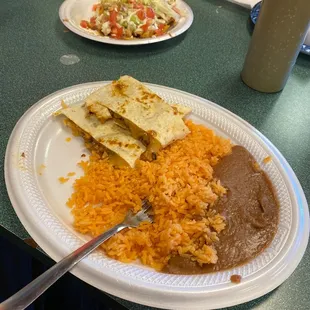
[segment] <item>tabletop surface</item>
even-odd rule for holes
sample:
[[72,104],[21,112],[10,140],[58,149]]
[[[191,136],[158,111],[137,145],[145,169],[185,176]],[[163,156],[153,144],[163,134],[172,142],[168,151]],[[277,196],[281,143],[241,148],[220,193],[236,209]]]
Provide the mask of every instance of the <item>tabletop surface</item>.
[[[4,180],[4,159],[7,142],[15,124],[25,111],[40,99],[53,92],[72,85],[86,82],[117,79],[121,75],[128,74],[141,81],[159,84],[183,90],[213,101],[245,119],[269,138],[285,157],[295,172],[309,201],[310,194],[310,56],[300,54],[285,89],[279,94],[262,94],[251,89],[242,83],[240,75],[244,59],[251,36],[251,25],[249,21],[249,11],[234,4],[219,0],[187,0],[194,13],[194,21],[192,27],[185,34],[162,43],[137,47],[127,47],[107,45],[82,38],[66,30],[58,17],[58,10],[63,0],[46,1],[36,0],[17,0],[1,2],[0,60],[1,64],[1,74],[0,153],[0,228],[8,234],[12,233],[21,239],[29,237],[16,215],[8,198]],[[310,309],[310,249],[309,244],[305,255],[295,272],[279,287],[267,295],[248,303],[232,308],[237,309]],[[65,65],[60,62],[60,56],[74,54],[81,60],[73,65]],[[150,308],[116,298],[120,303],[133,310],[145,310]]]

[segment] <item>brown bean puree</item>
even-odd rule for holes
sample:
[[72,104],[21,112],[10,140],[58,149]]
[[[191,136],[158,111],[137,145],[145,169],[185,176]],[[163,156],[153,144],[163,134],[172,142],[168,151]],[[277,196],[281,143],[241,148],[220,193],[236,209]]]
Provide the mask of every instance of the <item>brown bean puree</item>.
[[214,176],[222,181],[221,182],[227,189],[227,195],[219,199],[219,201],[212,207],[226,218],[226,228],[218,235],[219,240],[215,246],[217,251],[218,259],[217,264],[205,264],[201,266],[197,263],[192,261],[188,258],[177,256],[171,258],[164,272],[175,274],[194,274],[214,272],[231,268],[244,264],[257,256],[270,244],[274,237],[277,230],[279,215],[279,208],[273,192],[271,184],[266,175],[263,171],[257,169],[254,158],[244,147],[238,146],[234,146],[231,154],[223,158],[214,168]]

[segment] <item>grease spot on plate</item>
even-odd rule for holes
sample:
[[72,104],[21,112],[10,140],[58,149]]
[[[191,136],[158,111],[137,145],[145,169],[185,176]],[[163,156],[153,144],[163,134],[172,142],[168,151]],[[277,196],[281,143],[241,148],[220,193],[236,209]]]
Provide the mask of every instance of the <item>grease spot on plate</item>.
[[43,172],[46,167],[44,164],[41,164],[38,169],[38,173],[40,176],[43,175]]

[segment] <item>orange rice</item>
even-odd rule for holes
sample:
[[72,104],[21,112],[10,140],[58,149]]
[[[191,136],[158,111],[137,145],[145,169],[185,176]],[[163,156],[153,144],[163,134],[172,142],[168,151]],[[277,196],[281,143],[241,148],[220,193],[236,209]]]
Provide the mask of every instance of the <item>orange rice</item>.
[[154,214],[154,223],[142,223],[138,228],[122,231],[103,244],[103,249],[109,257],[125,262],[131,262],[139,259],[144,264],[160,270],[166,265],[171,256],[178,254],[182,256],[186,256],[199,263],[217,263],[217,254],[213,244],[218,240],[217,234],[225,227],[224,217],[208,209],[218,198],[226,192],[225,188],[221,186],[220,181],[213,178],[213,166],[224,156],[231,152],[231,144],[229,140],[216,136],[213,131],[208,129],[201,125],[196,125],[189,121],[185,121],[191,132],[185,139],[175,142],[157,154],[157,160],[150,162],[138,160],[135,168],[125,167],[115,168],[109,163],[107,158],[100,157],[94,153],[87,162],[83,161],[79,164],[84,169],[84,176],[76,180],[74,184],[74,192],[67,202],[68,206],[72,208],[75,229],[81,233],[96,236],[122,221],[127,211],[132,208],[136,213],[141,207],[141,199],[146,198],[152,203]]

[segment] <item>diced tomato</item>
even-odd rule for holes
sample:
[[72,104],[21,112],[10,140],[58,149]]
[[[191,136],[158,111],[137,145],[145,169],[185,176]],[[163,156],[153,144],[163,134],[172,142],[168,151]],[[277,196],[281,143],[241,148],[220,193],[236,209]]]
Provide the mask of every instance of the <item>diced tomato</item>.
[[90,18],[90,23],[92,24],[96,24],[96,17],[94,16]]
[[141,29],[144,31],[142,32],[146,32],[148,29],[149,25],[147,24],[143,25],[142,24]]
[[166,25],[162,23],[160,23],[158,24],[158,28],[159,29],[155,30],[155,35],[158,36],[164,35],[166,27]]
[[98,3],[99,4],[94,4],[92,8],[92,11],[96,11],[99,6],[100,8],[100,4]]
[[146,24],[141,26],[141,29],[144,31],[142,32],[146,32],[149,28],[149,26],[146,22]]
[[156,36],[160,36],[164,34],[162,30],[158,29],[156,31],[155,29],[155,34]]
[[161,23],[158,24],[158,29],[161,30],[163,30],[165,26],[165,24]]
[[117,21],[117,12],[115,10],[111,10],[113,11],[110,11],[110,16],[109,20],[111,24],[111,25],[115,25]]
[[147,19],[146,24],[142,25],[141,28],[143,31],[144,32],[146,32],[151,24],[152,24],[153,20],[151,19]]
[[136,13],[137,15],[140,20],[144,20],[146,18],[145,13],[145,11],[144,10],[140,10]]
[[140,3],[135,3],[134,1],[133,6],[133,8],[136,9],[144,10],[144,5]]
[[96,24],[96,17],[94,16],[90,18],[90,21],[88,27],[92,29],[92,30],[96,30],[97,29]]
[[80,23],[80,26],[83,28],[88,28],[88,22],[86,20],[82,20]]
[[113,37],[117,39],[120,39],[123,35],[123,27],[119,27],[115,26],[111,28],[112,37]]
[[118,30],[117,34],[117,38],[121,38],[123,35],[123,27],[119,27]]
[[147,7],[146,12],[146,16],[149,18],[154,19],[155,18],[155,14],[154,10],[150,7]]

